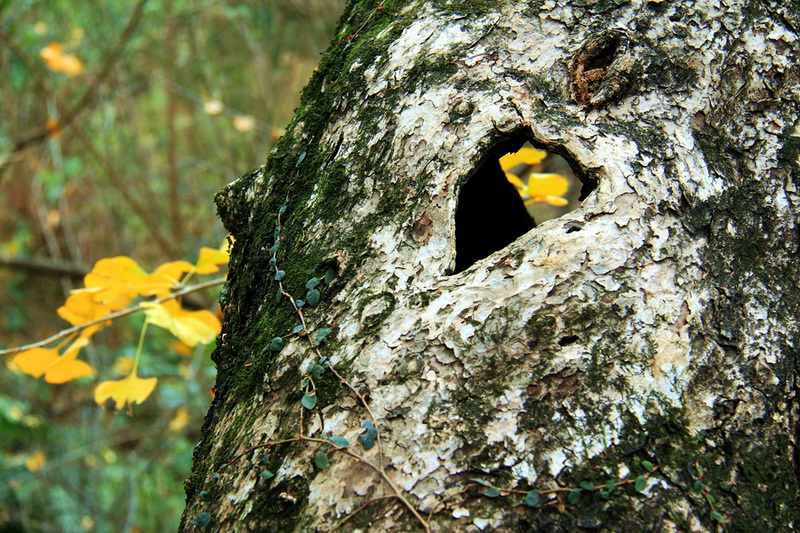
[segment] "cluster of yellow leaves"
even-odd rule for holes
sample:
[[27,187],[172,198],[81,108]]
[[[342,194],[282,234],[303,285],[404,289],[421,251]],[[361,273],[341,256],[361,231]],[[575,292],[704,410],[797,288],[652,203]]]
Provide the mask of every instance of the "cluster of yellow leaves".
[[63,47],[61,43],[55,42],[40,50],[39,54],[49,69],[54,72],[63,73],[69,77],[74,77],[84,73],[84,66],[82,62],[76,55],[64,53]]
[[[148,274],[131,258],[123,256],[99,260],[84,279],[84,288],[72,291],[63,306],[58,309],[59,316],[74,326],[84,326],[68,346],[67,341],[53,348],[33,348],[21,352],[13,358],[12,363],[23,372],[37,378],[44,376],[46,382],[60,384],[89,375],[94,370],[89,364],[77,359],[80,350],[88,344],[90,337],[108,322],[102,320],[110,314],[127,308],[135,297],[169,298],[172,291],[182,286],[182,280],[193,274],[209,274],[219,271],[219,266],[228,263],[227,244],[219,249],[202,248],[196,264],[178,261],[163,264]],[[146,322],[166,329],[178,337],[186,346],[211,343],[222,328],[218,318],[208,310],[185,311],[174,298],[160,302],[154,301],[141,303],[147,317]],[[111,398],[119,409],[126,404],[141,403],[150,395],[157,383],[157,378],[142,379],[137,376],[138,357],[132,364],[128,376],[120,380],[101,382],[95,390],[95,401],[102,406]]]
[[569,181],[559,174],[537,173],[530,173],[526,183],[521,180],[519,176],[509,172],[513,168],[523,164],[527,166],[538,164],[547,156],[547,152],[523,146],[519,151],[501,157],[499,162],[509,182],[517,188],[524,200],[526,206],[536,202],[544,202],[557,206],[565,206],[569,202],[564,198],[569,186]]

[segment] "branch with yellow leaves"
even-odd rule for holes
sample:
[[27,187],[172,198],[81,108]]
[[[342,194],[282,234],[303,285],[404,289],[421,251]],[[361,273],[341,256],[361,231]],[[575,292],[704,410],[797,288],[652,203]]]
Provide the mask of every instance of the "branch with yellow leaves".
[[11,349],[0,350],[0,356],[14,354],[26,350],[44,346],[72,335],[80,332],[92,326],[100,324],[144,310],[150,305],[161,303],[178,298],[182,296],[224,284],[227,279],[223,277],[212,280],[187,287],[178,291],[174,292],[167,296],[160,298],[118,311],[92,321],[63,330],[44,340]]

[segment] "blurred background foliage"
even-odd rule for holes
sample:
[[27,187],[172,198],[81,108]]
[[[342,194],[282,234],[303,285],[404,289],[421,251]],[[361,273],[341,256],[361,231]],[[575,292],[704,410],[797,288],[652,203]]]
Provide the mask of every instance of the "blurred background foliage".
[[[242,1],[0,0],[0,198],[0,349],[44,338],[68,325],[54,313],[96,260],[123,254],[134,258],[147,270],[169,260],[195,261],[201,246],[219,247],[225,236],[210,197],[248,169],[261,164],[291,116],[301,90],[330,39],[345,0],[262,0]],[[103,411],[91,399],[96,379],[115,379],[129,371],[143,317],[135,315],[98,333],[83,354],[100,375],[61,385],[49,385],[4,367],[0,380],[0,531],[55,531],[142,532],[175,530],[185,502],[181,483],[190,473],[191,453],[209,403],[215,371],[208,357],[213,347],[190,349],[175,342],[166,332],[149,331],[139,374],[161,378],[153,396],[130,415]],[[63,60],[71,55],[80,62],[80,68],[59,70],[41,56],[45,48]],[[190,305],[212,308],[216,294],[199,295]]]

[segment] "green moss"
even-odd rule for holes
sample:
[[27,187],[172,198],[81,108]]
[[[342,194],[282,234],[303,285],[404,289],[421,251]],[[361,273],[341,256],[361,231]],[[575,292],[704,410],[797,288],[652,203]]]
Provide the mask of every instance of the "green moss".
[[796,186],[800,186],[800,164],[797,163],[800,161],[800,137],[794,136],[794,130],[795,126],[793,125],[787,125],[782,134],[782,145],[778,155],[779,163],[790,170],[792,178]]
[[[272,485],[272,480],[259,480],[255,489],[258,493],[258,497],[250,499],[254,503],[248,515],[254,517],[254,523],[250,524],[245,518],[243,530],[251,531],[255,530],[264,531],[295,531],[301,520],[301,513],[307,503],[309,492],[309,480],[301,476],[294,476]],[[272,453],[278,454],[280,452],[276,451]]]
[[733,160],[726,151],[727,141],[719,135],[708,129],[695,130],[695,138],[709,168],[710,172],[719,177],[725,178],[733,175],[735,168],[733,164]]
[[538,94],[553,102],[557,102],[563,100],[562,91],[552,83],[551,79],[543,74],[532,76],[524,71],[517,72],[509,69],[506,73],[518,80],[526,81],[533,93]]
[[498,8],[497,2],[493,0],[434,0],[433,5],[435,8],[446,13],[450,13],[462,15],[475,15],[477,16],[497,12]]

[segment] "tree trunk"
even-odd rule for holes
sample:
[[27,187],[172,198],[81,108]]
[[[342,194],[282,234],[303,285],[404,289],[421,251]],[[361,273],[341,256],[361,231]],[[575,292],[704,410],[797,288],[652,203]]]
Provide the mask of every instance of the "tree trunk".
[[[605,530],[609,531],[786,530],[799,523],[798,386],[798,192],[800,7],[789,1],[499,0],[351,0],[330,48],[305,91],[296,116],[266,164],[232,183],[216,197],[221,218],[235,238],[228,284],[221,297],[226,320],[214,359],[219,369],[215,396],[195,458],[182,530],[257,531],[439,531]],[[497,175],[496,157],[526,142],[564,155],[584,184],[581,208],[531,229],[517,216],[520,200]]]

